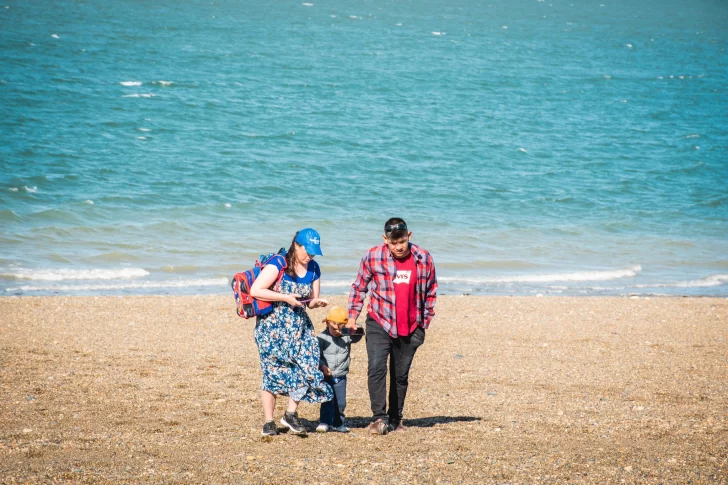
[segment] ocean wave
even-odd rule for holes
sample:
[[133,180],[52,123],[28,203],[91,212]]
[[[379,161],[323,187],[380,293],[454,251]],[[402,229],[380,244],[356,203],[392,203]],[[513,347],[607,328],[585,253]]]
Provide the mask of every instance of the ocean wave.
[[98,269],[76,270],[65,269],[47,270],[34,270],[21,268],[10,272],[0,273],[0,278],[22,280],[47,281],[82,280],[99,280],[128,279],[144,277],[149,275],[149,272],[141,268],[128,268],[112,270]]
[[147,93],[143,93],[141,94],[134,94],[124,95],[121,97],[128,98],[151,98],[156,96],[155,94]]
[[129,87],[141,86],[143,83],[139,81],[124,81],[119,83],[121,84],[121,85]]
[[123,283],[83,284],[61,285],[36,286],[28,285],[11,288],[7,288],[5,292],[77,292],[100,291],[112,291],[146,289],[171,288],[187,288],[217,286],[228,286],[228,281],[224,278],[215,278],[211,279],[168,280],[158,281],[143,281]]
[[354,280],[353,276],[350,280],[330,280],[322,279],[321,283],[321,287],[329,288],[334,287],[351,286]]
[[199,270],[198,266],[194,265],[179,265],[175,266],[167,265],[169,266],[164,266],[160,269],[166,273],[193,273]]
[[5,222],[15,222],[22,221],[22,217],[10,209],[0,210],[0,221]]
[[569,273],[497,276],[467,277],[438,277],[438,282],[449,284],[477,284],[500,283],[538,283],[567,281],[574,282],[603,281],[633,277],[642,270],[641,265],[636,265],[631,267],[622,269],[597,271],[585,271]]
[[716,274],[718,275],[713,275],[697,280],[680,281],[669,283],[647,284],[634,285],[638,288],[692,288],[711,287],[720,286],[728,283],[728,274]]

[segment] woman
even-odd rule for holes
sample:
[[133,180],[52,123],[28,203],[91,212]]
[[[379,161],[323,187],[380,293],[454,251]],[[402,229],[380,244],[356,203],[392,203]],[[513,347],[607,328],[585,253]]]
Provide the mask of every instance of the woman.
[[[287,253],[273,257],[263,268],[250,290],[251,296],[260,300],[274,302],[272,313],[258,318],[255,330],[255,339],[258,347],[263,377],[261,389],[261,398],[265,419],[262,436],[270,436],[278,434],[273,415],[277,395],[289,396],[286,412],[280,422],[295,434],[306,434],[306,429],[298,419],[297,408],[300,401],[320,403],[333,399],[333,392],[319,369],[319,348],[312,323],[304,308],[324,307],[329,303],[319,297],[320,287],[320,268],[313,258],[321,254],[319,234],[313,229],[307,228],[297,232]],[[280,272],[285,266],[284,273],[279,285],[273,288]]]

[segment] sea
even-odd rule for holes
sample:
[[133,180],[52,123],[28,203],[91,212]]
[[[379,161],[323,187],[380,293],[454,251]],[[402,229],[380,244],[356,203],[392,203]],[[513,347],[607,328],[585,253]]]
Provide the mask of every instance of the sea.
[[383,223],[392,216],[406,219],[414,242],[430,251],[435,261],[441,295],[728,296],[728,4],[725,0],[282,0],[271,2],[240,0],[0,0],[0,295],[146,295],[229,294],[232,275],[251,267],[258,256],[289,246],[296,231],[311,226],[322,235],[322,296],[347,294],[365,250],[382,242]]

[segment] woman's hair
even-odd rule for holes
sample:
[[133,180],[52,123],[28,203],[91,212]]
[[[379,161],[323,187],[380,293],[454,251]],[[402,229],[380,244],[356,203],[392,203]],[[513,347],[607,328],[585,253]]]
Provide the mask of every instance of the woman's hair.
[[290,276],[296,276],[295,269],[295,250],[296,244],[295,240],[298,235],[298,231],[294,236],[290,246],[285,256],[286,264],[285,272]]

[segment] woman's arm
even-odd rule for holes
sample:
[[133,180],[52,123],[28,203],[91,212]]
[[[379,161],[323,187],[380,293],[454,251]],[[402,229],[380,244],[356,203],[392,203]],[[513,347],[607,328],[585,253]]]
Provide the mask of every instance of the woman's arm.
[[324,299],[319,298],[320,292],[320,277],[312,282],[312,288],[311,301],[308,302],[308,308],[313,309],[313,308],[324,307],[328,305],[328,301]]
[[269,289],[276,281],[278,277],[279,271],[277,267],[273,265],[266,265],[261,271],[259,275],[254,282],[250,289],[250,295],[259,300],[272,302],[275,301],[281,301],[286,303],[293,307],[300,307],[304,305],[296,299],[302,295],[294,294],[283,294]]

